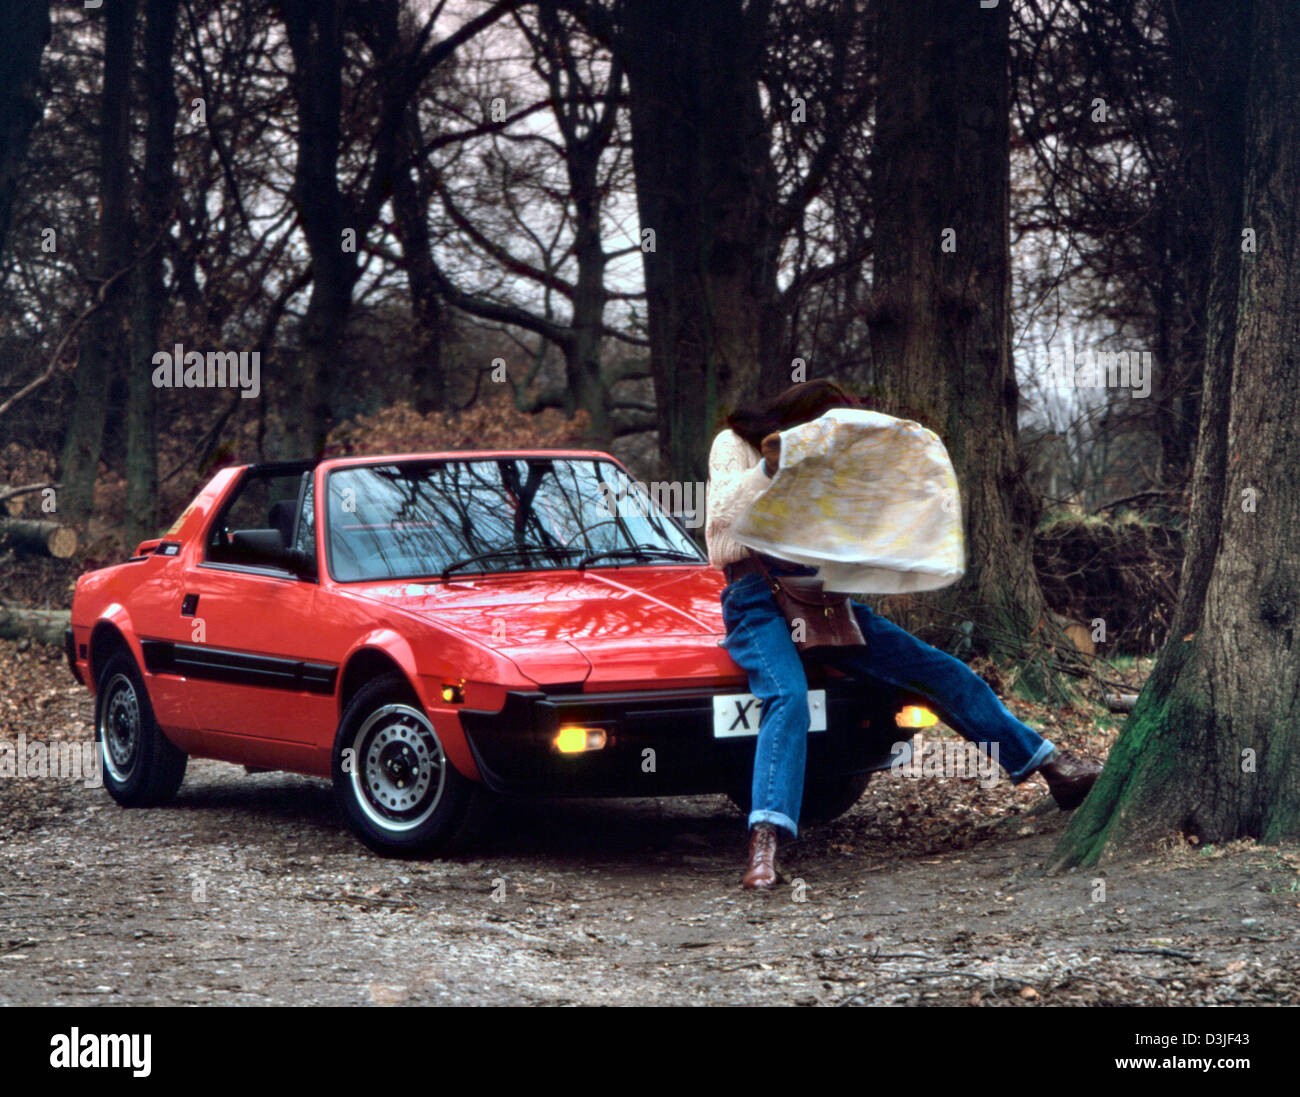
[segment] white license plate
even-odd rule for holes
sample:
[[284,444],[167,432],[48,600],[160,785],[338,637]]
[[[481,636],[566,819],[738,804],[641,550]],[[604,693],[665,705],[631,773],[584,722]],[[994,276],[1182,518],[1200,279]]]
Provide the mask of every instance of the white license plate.
[[[758,734],[761,712],[761,702],[750,693],[713,696],[714,732],[715,738],[754,736]],[[821,732],[826,730],[826,690],[808,690],[808,700],[810,716],[810,732]]]

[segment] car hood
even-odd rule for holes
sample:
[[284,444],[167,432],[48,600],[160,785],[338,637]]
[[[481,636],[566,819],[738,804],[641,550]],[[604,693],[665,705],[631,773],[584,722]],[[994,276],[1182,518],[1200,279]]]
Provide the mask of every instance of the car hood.
[[402,581],[350,586],[354,593],[390,604],[461,633],[511,659],[525,675],[541,684],[686,678],[723,675],[734,676],[737,669],[718,643],[725,631],[718,599],[726,581],[716,568],[704,566],[653,566],[469,576],[448,581]]

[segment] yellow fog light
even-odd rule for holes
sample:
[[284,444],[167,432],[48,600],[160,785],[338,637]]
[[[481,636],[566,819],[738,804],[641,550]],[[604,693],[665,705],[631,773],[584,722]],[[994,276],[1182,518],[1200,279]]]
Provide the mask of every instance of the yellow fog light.
[[901,728],[922,728],[932,726],[938,722],[937,715],[924,706],[914,705],[906,705],[896,714],[896,725]]
[[561,728],[555,738],[554,742],[559,752],[569,754],[603,749],[607,741],[606,732],[602,729],[569,725]]

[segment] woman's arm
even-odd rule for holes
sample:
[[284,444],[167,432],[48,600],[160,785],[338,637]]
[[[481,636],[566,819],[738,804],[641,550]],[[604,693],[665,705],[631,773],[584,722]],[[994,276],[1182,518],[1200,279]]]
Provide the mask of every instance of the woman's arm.
[[707,490],[707,516],[706,539],[729,528],[746,506],[769,486],[771,479],[766,473],[764,460],[733,431],[724,430],[714,439],[709,458],[709,480]]

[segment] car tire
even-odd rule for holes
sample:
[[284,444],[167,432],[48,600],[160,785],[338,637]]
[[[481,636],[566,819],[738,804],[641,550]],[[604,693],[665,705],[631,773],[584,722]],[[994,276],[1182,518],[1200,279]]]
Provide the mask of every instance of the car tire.
[[95,712],[95,738],[99,742],[104,785],[117,804],[128,807],[156,806],[173,798],[184,778],[188,756],[167,739],[157,723],[141,676],[133,658],[126,651],[119,651],[106,661],[98,679]]
[[[800,825],[821,825],[830,822],[852,809],[870,782],[871,773],[863,773],[821,778],[811,778],[806,779],[800,815]],[[750,812],[751,794],[748,786],[737,783],[727,794],[734,804],[747,818]]]
[[809,825],[820,825],[828,823],[849,811],[857,802],[869,784],[871,773],[845,775],[808,782],[801,811],[802,820]]
[[480,786],[459,774],[446,756],[435,729],[404,676],[394,673],[378,677],[361,688],[346,708],[337,733],[333,753],[333,782],[336,802],[352,831],[371,849],[388,856],[455,853],[467,846],[483,826],[487,794]]

